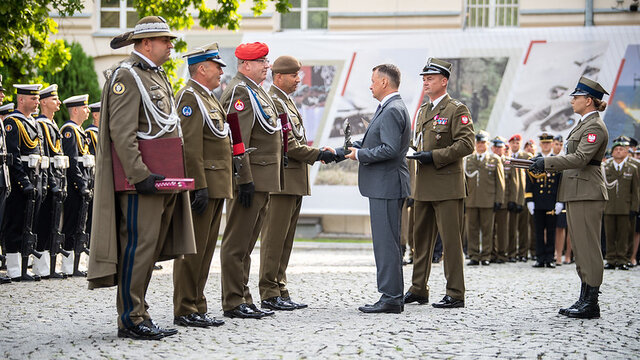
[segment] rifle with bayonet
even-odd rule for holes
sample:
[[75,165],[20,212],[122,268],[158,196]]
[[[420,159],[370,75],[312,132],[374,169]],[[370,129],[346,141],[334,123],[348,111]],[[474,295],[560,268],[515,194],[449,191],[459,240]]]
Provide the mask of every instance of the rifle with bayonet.
[[73,250],[75,255],[74,258],[74,263],[73,276],[86,276],[86,272],[78,271],[80,256],[82,253],[89,254],[89,234],[86,233],[86,226],[88,217],[89,207],[93,195],[91,190],[87,189],[83,189],[81,192],[81,197],[82,201],[76,229],[73,236],[74,243]]
[[38,280],[27,274],[28,262],[29,255],[32,255],[39,259],[42,257],[42,254],[36,251],[35,247],[37,243],[37,235],[33,233],[33,226],[35,214],[36,202],[36,196],[37,190],[34,190],[28,193],[26,202],[24,228],[22,235],[21,251],[22,261],[22,269],[21,278],[24,280]]

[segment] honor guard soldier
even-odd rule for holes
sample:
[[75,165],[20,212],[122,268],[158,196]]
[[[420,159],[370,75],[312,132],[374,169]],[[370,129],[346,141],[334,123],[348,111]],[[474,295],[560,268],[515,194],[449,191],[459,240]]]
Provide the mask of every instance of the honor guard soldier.
[[225,199],[231,198],[233,194],[232,145],[229,126],[226,122],[226,113],[217,98],[213,95],[213,91],[220,86],[220,80],[226,63],[220,57],[217,42],[190,51],[186,55],[190,77],[186,85],[176,95],[178,102],[177,108],[184,137],[184,143],[187,177],[194,178],[195,184],[191,205],[196,243],[197,253],[174,261],[173,275],[174,285],[174,323],[181,326],[206,327],[223,325],[224,321],[212,318],[207,315],[208,307],[204,291],[218,236]]
[[417,116],[413,143],[417,152],[409,158],[418,160],[416,178],[412,194],[414,201],[414,262],[412,285],[404,298],[404,303],[417,302],[422,305],[428,302],[429,291],[428,282],[437,234],[441,236],[443,245],[444,275],[447,280],[445,297],[440,301],[431,305],[438,308],[451,308],[464,307],[465,286],[464,286],[462,240],[464,198],[466,197],[466,188],[463,170],[463,158],[474,151],[474,128],[468,108],[459,101],[451,98],[447,93],[447,86],[453,64],[431,57],[421,73],[425,92],[431,101],[422,105]]
[[605,258],[607,262],[603,269],[613,269],[628,270],[629,257],[627,257],[629,232],[636,230],[630,228],[630,219],[636,218],[639,201],[639,190],[638,167],[629,160],[628,150],[629,142],[627,137],[623,136],[615,139],[612,146],[612,158],[607,161],[604,167],[609,198],[604,211],[604,224],[606,236],[606,253]]
[[[527,253],[529,246],[529,230],[530,230],[528,213],[524,212],[525,201],[524,197],[526,182],[526,174],[524,169],[515,169],[517,177],[517,187],[518,193],[515,207],[512,206],[511,211],[512,215],[509,220],[509,238],[508,255],[510,263],[516,260],[527,262]],[[511,157],[519,159],[530,159],[533,155],[525,151],[520,148],[522,139],[521,134],[515,134],[509,140],[509,144],[512,155]]]
[[[139,20],[133,30],[115,37],[110,44],[113,49],[134,44],[132,55],[105,72],[106,81],[102,91],[100,129],[98,136],[95,192],[88,277],[90,289],[117,286],[118,336],[136,339],[157,340],[176,334],[177,330],[158,327],[151,319],[145,298],[155,262],[195,253],[195,244],[188,192],[159,192],[155,184],[166,176],[152,173],[142,155],[154,158],[154,150],[160,144],[179,144],[172,152],[173,157],[166,157],[162,161],[181,165],[183,157],[180,127],[171,85],[160,65],[169,60],[173,46],[172,40],[176,38],[163,18],[156,16],[148,16]],[[121,184],[124,177],[133,190],[116,191],[114,173]],[[112,164],[119,159],[123,172],[115,174]],[[141,141],[149,144],[143,155]]]
[[[0,121],[0,226],[1,226],[5,208],[6,200],[10,192],[10,182],[7,161],[7,152],[4,127]],[[5,105],[1,105],[5,95],[4,96],[5,89],[2,85],[2,75],[0,75],[0,120],[14,110],[14,103],[10,103]],[[4,257],[5,247],[4,237],[0,241],[0,246],[3,252],[0,256],[3,266],[5,265],[6,258]],[[11,279],[7,276],[0,276],[0,283],[10,283]]]
[[293,244],[293,240],[302,202],[303,196],[310,195],[310,187],[309,166],[316,161],[332,162],[335,158],[330,150],[322,150],[308,146],[302,117],[291,97],[300,82],[299,72],[302,64],[293,56],[281,56],[275,60],[272,67],[273,83],[268,92],[276,106],[277,113],[286,118],[287,129],[282,129],[288,140],[286,156],[289,159],[284,171],[284,188],[279,192],[271,193],[268,210],[262,232],[260,250],[260,266],[259,285],[262,307],[274,310],[293,310],[307,307],[308,306],[291,300],[287,284],[286,271]]
[[[14,103],[10,103],[5,105],[0,106],[0,120],[2,120],[9,114],[14,111],[15,104]],[[2,133],[4,134],[4,130]]]
[[466,210],[466,224],[468,240],[468,252],[470,259],[468,265],[489,265],[493,249],[493,234],[495,214],[501,207],[504,200],[504,172],[501,157],[487,151],[488,134],[481,130],[476,136],[476,152],[465,158],[465,172],[468,189],[468,196],[465,200]]
[[513,168],[509,165],[505,165],[507,148],[506,147],[505,141],[502,137],[498,136],[492,140],[492,153],[500,157],[503,166],[505,183],[504,190],[504,198],[499,209],[495,211],[494,228],[494,236],[492,257],[492,261],[496,263],[505,263],[507,260],[507,252],[509,232],[508,225],[509,209],[509,204],[515,206],[517,191],[517,180],[514,175],[516,168]]
[[41,171],[47,172],[46,195],[43,201],[36,227],[38,239],[37,250],[43,254],[41,258],[34,261],[33,268],[34,273],[44,278],[66,278],[67,274],[55,272],[57,256],[63,246],[61,232],[63,203],[66,196],[66,169],[68,165],[68,159],[64,154],[61,143],[61,133],[54,119],[54,115],[60,108],[61,102],[58,96],[58,86],[54,84],[40,91],[40,114],[36,119],[43,135],[42,147],[45,155],[49,160],[48,168],[42,167]]
[[64,153],[69,159],[69,167],[67,171],[67,197],[64,203],[64,215],[63,232],[65,236],[64,250],[69,252],[69,256],[63,256],[62,272],[70,276],[86,276],[86,272],[79,270],[80,255],[87,249],[88,244],[84,242],[89,205],[93,194],[92,189],[92,175],[95,159],[89,152],[88,136],[81,125],[87,120],[90,112],[88,108],[88,94],[69,97],[63,101],[68,110],[70,119],[61,127],[62,141],[62,146]]
[[[88,105],[91,113],[91,117],[92,123],[86,127],[85,131],[87,135],[87,139],[89,147],[89,153],[95,157],[96,156],[99,127],[101,106],[101,102],[96,102]],[[89,211],[87,221],[86,229],[87,235],[91,233],[92,218],[93,208],[93,197],[89,206]],[[93,167],[91,173],[91,187],[92,189],[95,182],[95,167]]]
[[6,134],[6,140],[7,150],[13,159],[9,166],[11,186],[11,192],[6,203],[6,208],[11,209],[3,218],[3,233],[6,245],[7,275],[14,281],[39,281],[41,276],[28,274],[27,270],[29,255],[33,254],[37,257],[42,256],[34,250],[37,240],[33,230],[37,212],[40,205],[43,190],[43,174],[40,168],[43,154],[39,137],[39,130],[36,120],[30,115],[36,112],[39,104],[39,91],[43,85],[37,84],[16,84],[17,94],[17,103],[16,110],[8,115],[3,121]]
[[602,218],[608,196],[602,171],[600,165],[605,153],[608,140],[608,130],[597,112],[605,110],[606,104],[602,99],[604,94],[608,94],[599,83],[582,76],[572,95],[571,104],[574,112],[582,117],[568,135],[564,155],[537,158],[529,169],[535,173],[563,171],[563,178],[558,195],[559,200],[566,204],[568,226],[575,255],[576,268],[582,283],[579,301],[568,308],[561,309],[560,314],[575,318],[600,318],[598,299],[599,288],[603,278],[603,265],[600,241]]
[[[638,241],[634,241],[635,237],[635,230],[637,226],[637,217],[630,217],[630,231],[628,241],[628,246],[626,255],[629,260],[627,264],[628,268],[634,267],[636,260],[634,254],[637,256]],[[628,139],[629,145],[628,147],[629,155],[627,159],[638,168],[638,174],[640,179],[640,160],[636,159],[634,156],[638,143],[638,142],[634,137],[621,136]],[[640,208],[635,210],[640,213]]]
[[[528,171],[526,179],[525,198],[529,212],[533,217],[535,233],[534,233],[536,252],[536,262],[533,267],[540,268],[544,267],[555,268],[555,259],[554,261],[556,225],[557,214],[560,214],[564,206],[562,202],[558,202],[557,198],[558,190],[561,182],[562,174],[557,172],[545,172],[538,174],[534,174]],[[539,138],[541,152],[537,154],[536,158],[547,158],[553,156],[552,147],[553,136],[547,133],[542,133]]]
[[270,198],[269,193],[282,191],[284,178],[283,148],[281,127],[272,98],[258,85],[265,80],[270,65],[266,57],[269,51],[266,43],[243,43],[236,48],[235,54],[238,59],[238,72],[225,89],[220,99],[229,118],[238,116],[242,139],[246,148],[257,148],[250,154],[245,154],[236,179],[237,195],[227,205],[227,221],[221,248],[222,293],[222,305],[225,317],[260,318],[267,315],[273,315],[272,311],[259,309],[253,302],[247,283],[250,269],[250,256],[263,224]]

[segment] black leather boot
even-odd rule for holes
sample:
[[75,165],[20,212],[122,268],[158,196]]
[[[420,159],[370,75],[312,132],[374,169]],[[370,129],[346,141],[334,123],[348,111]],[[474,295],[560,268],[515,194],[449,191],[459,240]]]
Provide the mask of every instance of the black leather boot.
[[599,291],[599,287],[593,287],[586,285],[585,293],[583,302],[576,308],[567,310],[566,314],[568,317],[586,319],[600,318],[600,310],[598,302]]
[[26,257],[22,257],[22,265],[20,281],[40,281],[41,277],[38,275],[32,275],[27,273],[28,267],[28,256]]
[[559,314],[565,315],[568,310],[577,308],[581,304],[584,299],[585,291],[586,287],[586,283],[582,283],[581,288],[580,296],[578,300],[574,304],[567,308],[562,308],[559,310]]

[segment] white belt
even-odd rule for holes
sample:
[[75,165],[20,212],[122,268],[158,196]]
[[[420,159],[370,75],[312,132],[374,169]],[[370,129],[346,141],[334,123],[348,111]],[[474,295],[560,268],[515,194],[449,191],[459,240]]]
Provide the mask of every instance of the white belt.
[[28,155],[22,155],[20,156],[20,160],[26,163],[29,168],[33,168],[35,169],[39,168],[39,166],[42,160],[41,156],[37,154],[30,154]]
[[52,158],[52,161],[54,168],[59,169],[65,169],[69,168],[69,160],[68,156],[61,155],[57,155]]
[[81,163],[87,168],[91,168],[95,166],[95,159],[94,155],[89,154],[78,157],[77,156],[77,160],[80,164]]
[[41,169],[48,169],[50,164],[50,158],[46,156],[42,156],[41,159],[41,163],[40,165]]

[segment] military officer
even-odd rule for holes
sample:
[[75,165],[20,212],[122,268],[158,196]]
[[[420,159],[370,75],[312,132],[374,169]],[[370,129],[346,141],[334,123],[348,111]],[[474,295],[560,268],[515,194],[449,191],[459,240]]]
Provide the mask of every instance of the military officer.
[[284,173],[284,188],[279,192],[271,192],[269,206],[262,231],[260,251],[260,268],[259,285],[262,307],[274,310],[290,310],[306,308],[306,304],[296,302],[291,299],[287,285],[286,271],[293,244],[293,240],[302,202],[302,197],[310,194],[309,165],[317,161],[328,163],[334,160],[333,152],[328,149],[322,150],[308,146],[303,121],[294,101],[291,97],[300,82],[299,72],[301,67],[300,61],[291,56],[279,56],[272,65],[273,84],[268,92],[276,107],[276,113],[285,115],[290,128],[283,132],[287,137],[288,146],[287,156],[288,160]]
[[[62,204],[66,196],[65,162],[61,142],[61,133],[54,119],[54,115],[60,108],[61,102],[58,96],[58,87],[55,83],[40,91],[40,115],[36,118],[42,134],[43,141],[42,145],[45,155],[49,160],[48,167],[42,166],[42,171],[48,173],[46,186],[47,191],[41,207],[36,229],[38,237],[37,250],[43,254],[42,258],[34,260],[33,269],[34,273],[44,278],[51,278],[58,279],[68,277],[63,273],[55,272],[58,250],[62,244],[53,244],[54,236],[52,232],[52,227],[58,232],[62,219]],[[58,211],[54,211],[56,203],[58,204]]]
[[464,306],[464,285],[462,244],[463,212],[463,200],[466,196],[465,181],[463,170],[463,158],[472,153],[474,146],[474,128],[468,108],[459,101],[451,98],[447,93],[447,86],[453,64],[431,57],[422,71],[424,92],[429,96],[430,102],[422,105],[419,111],[415,128],[414,145],[417,151],[411,158],[418,160],[416,178],[412,194],[414,200],[414,240],[415,246],[412,285],[403,300],[406,304],[416,302],[423,304],[428,302],[429,291],[428,282],[436,237],[439,232],[442,239],[444,255],[444,273],[447,280],[446,294],[442,300],[431,305],[438,308],[455,308]]
[[[87,135],[87,139],[89,147],[89,153],[95,157],[96,156],[99,127],[101,104],[100,102],[96,102],[88,105],[91,115],[92,123],[84,129]],[[86,228],[86,232],[90,235],[92,222],[93,197],[90,202]],[[93,190],[93,185],[95,182],[95,167],[93,167],[91,173],[91,187]]]
[[468,265],[489,265],[493,249],[493,234],[495,214],[501,207],[504,201],[504,191],[505,185],[503,164],[501,158],[497,155],[487,151],[488,134],[481,130],[476,136],[476,152],[465,158],[465,172],[468,189],[468,196],[465,200],[468,243],[468,254],[470,258]]
[[0,120],[4,119],[7,115],[14,111],[15,104],[13,103],[10,103],[0,106]]
[[11,191],[6,203],[6,208],[11,210],[4,215],[3,222],[3,234],[5,238],[7,266],[7,275],[14,281],[39,281],[41,276],[28,274],[27,269],[29,256],[36,245],[36,237],[33,233],[33,226],[41,200],[43,189],[43,175],[40,170],[43,152],[41,146],[37,121],[30,115],[36,112],[39,104],[39,91],[43,86],[39,84],[14,84],[17,91],[17,101],[16,110],[9,114],[3,121],[6,134],[7,152],[12,155],[13,160],[9,167],[11,186]]
[[531,172],[538,173],[545,171],[563,171],[563,180],[560,186],[558,197],[560,201],[566,203],[568,227],[572,238],[577,272],[582,282],[581,295],[578,301],[570,307],[561,309],[560,314],[576,318],[600,318],[600,310],[598,302],[598,293],[603,277],[603,264],[600,246],[601,220],[608,196],[600,163],[604,156],[608,140],[608,131],[598,112],[606,109],[606,103],[602,99],[604,94],[608,94],[600,84],[582,76],[572,94],[571,104],[574,112],[581,116],[580,120],[568,135],[564,155],[537,158],[530,168]]
[[217,42],[190,51],[186,55],[190,77],[185,86],[176,95],[178,102],[177,106],[183,132],[187,177],[195,179],[195,190],[191,206],[195,233],[197,253],[185,256],[174,261],[174,323],[182,326],[207,327],[224,325],[224,321],[207,316],[208,308],[204,290],[208,277],[210,267],[218,236],[225,199],[232,198],[232,143],[224,109],[219,101],[213,94],[213,90],[219,87],[223,69],[227,65],[220,56]]
[[[515,205],[511,207],[511,212],[512,216],[509,219],[509,232],[510,244],[508,247],[508,257],[510,262],[517,260],[527,262],[527,253],[529,246],[530,229],[529,224],[529,214],[523,211],[525,204],[524,193],[525,195],[526,175],[523,169],[515,169],[517,180],[517,194]],[[534,156],[520,148],[522,139],[521,134],[515,134],[509,140],[510,150],[513,158],[522,159],[529,159]]]
[[[144,140],[148,145],[146,155],[153,158],[153,145],[157,146],[159,139],[164,144],[181,137],[172,88],[161,66],[169,59],[173,45],[172,40],[176,38],[163,18],[156,16],[148,16],[139,20],[133,30],[116,37],[111,42],[112,49],[134,44],[132,55],[105,72],[106,80],[102,93],[100,128],[98,140],[96,176],[91,247],[88,275],[90,289],[117,285],[118,336],[136,339],[157,340],[177,333],[177,329],[163,329],[152,321],[145,298],[155,262],[195,253],[195,244],[188,192],[158,192],[156,182],[164,179],[163,174],[154,174],[143,160],[140,143]],[[117,192],[114,184],[113,153],[120,160],[126,180],[136,190]],[[166,160],[178,164],[182,158],[182,149]]]
[[[0,226],[1,226],[5,208],[6,200],[10,192],[10,182],[7,163],[7,152],[4,127],[0,121]],[[4,94],[5,90],[2,84],[2,75],[0,75],[0,120],[13,111],[14,107],[13,102],[2,106],[2,102],[5,96]],[[4,266],[6,259],[4,256],[5,248],[4,238],[0,239],[0,244],[3,253],[0,257]],[[0,283],[10,283],[11,279],[7,276],[0,276]]]
[[505,164],[507,150],[505,141],[502,137],[498,136],[492,140],[492,153],[500,157],[503,166],[505,183],[504,190],[504,199],[501,203],[501,207],[495,211],[493,251],[492,256],[492,261],[499,264],[507,262],[507,252],[509,232],[508,226],[509,224],[509,203],[513,207],[515,204],[517,193],[517,180],[514,175],[516,168],[512,168],[511,165]]
[[606,253],[605,258],[607,262],[603,269],[613,269],[628,270],[629,257],[627,256],[629,232],[631,231],[629,218],[636,218],[639,201],[639,188],[638,167],[629,160],[627,148],[629,144],[628,137],[620,137],[615,139],[612,145],[612,158],[608,160],[604,166],[609,199],[604,210],[604,224],[606,236]]
[[235,54],[238,59],[238,72],[226,87],[221,97],[221,101],[229,117],[238,117],[242,139],[246,148],[257,148],[250,154],[245,154],[236,179],[237,196],[227,204],[227,222],[223,237],[221,249],[222,290],[222,305],[225,317],[256,318],[275,314],[270,310],[263,310],[254,305],[248,286],[250,256],[265,219],[271,192],[282,191],[284,178],[283,148],[281,127],[272,98],[259,85],[266,77],[270,65],[266,57],[269,51],[268,46],[262,42],[240,44],[235,50]]
[[[525,198],[529,212],[533,217],[535,233],[534,231],[536,246],[536,262],[533,267],[540,268],[544,267],[551,268],[555,268],[555,263],[554,259],[556,226],[557,214],[560,214],[564,207],[563,203],[557,201],[557,195],[561,180],[562,174],[557,172],[553,173],[548,173],[534,174],[528,171],[526,179]],[[547,133],[542,133],[539,138],[541,152],[537,154],[537,158],[541,157],[546,158],[554,156],[551,148],[553,139],[553,136]]]
[[[636,260],[633,255],[637,253],[638,242],[634,241],[635,237],[634,235],[637,224],[637,216],[633,217],[630,216],[630,231],[628,241],[628,245],[626,254],[628,259],[627,267],[632,268],[636,264]],[[627,162],[628,161],[635,165],[638,169],[638,174],[640,179],[640,160],[636,159],[634,155],[638,142],[635,138],[624,136],[622,136],[628,140],[629,144],[628,149],[630,154],[627,158]],[[640,208],[635,210],[640,213]]]

